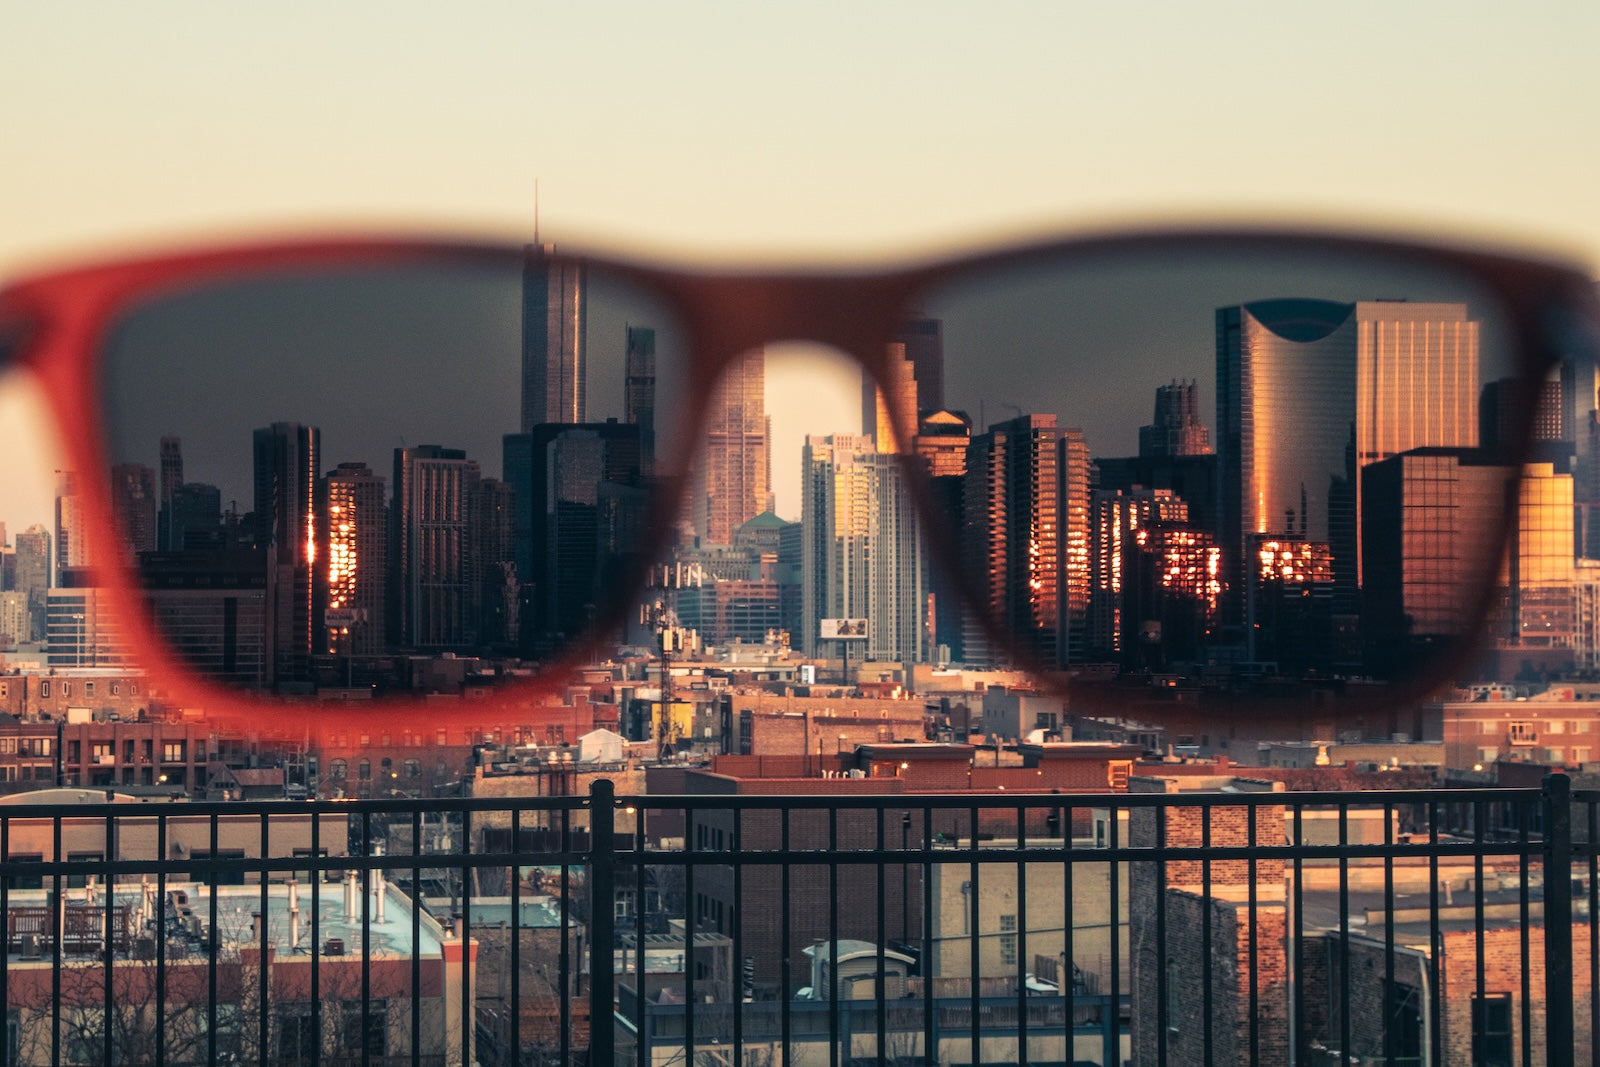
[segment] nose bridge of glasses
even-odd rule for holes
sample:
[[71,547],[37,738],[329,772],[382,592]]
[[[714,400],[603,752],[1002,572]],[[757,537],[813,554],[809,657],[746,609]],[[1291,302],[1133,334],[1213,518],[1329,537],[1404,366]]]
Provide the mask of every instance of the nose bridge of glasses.
[[798,341],[826,345],[847,353],[875,372],[882,359],[883,346],[901,312],[904,288],[888,278],[816,275],[718,278],[701,282],[692,289],[689,313],[694,331],[710,354],[719,360],[772,343]]

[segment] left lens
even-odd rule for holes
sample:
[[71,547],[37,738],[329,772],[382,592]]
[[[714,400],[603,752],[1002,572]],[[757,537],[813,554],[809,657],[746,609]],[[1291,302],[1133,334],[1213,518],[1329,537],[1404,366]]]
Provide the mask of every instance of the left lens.
[[659,460],[677,445],[654,418],[677,403],[683,342],[670,309],[630,283],[538,247],[495,254],[408,254],[391,260],[230,275],[142,304],[115,325],[102,355],[110,455],[136,494],[113,493],[127,555],[162,639],[193,668],[217,682],[284,693],[324,686],[428,691],[435,682],[408,676],[407,652],[428,663],[490,655],[528,665],[550,663],[617,619],[655,531],[649,515]]

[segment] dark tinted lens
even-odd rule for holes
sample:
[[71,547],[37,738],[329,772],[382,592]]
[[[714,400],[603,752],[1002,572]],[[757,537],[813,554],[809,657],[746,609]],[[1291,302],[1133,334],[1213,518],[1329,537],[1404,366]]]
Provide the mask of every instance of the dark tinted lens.
[[[1491,591],[1500,641],[1539,664],[1572,663],[1573,465],[1592,462],[1573,434],[1573,412],[1529,386],[1495,301],[1452,270],[1361,255],[1178,249],[1034,263],[958,276],[924,294],[908,333],[904,370],[915,383],[918,433],[913,442],[956,569],[937,593],[964,587],[968,601],[940,594],[928,626],[953,661],[976,664],[1032,663],[1132,685],[1123,707],[1134,708],[1152,676],[1163,688],[1257,689],[1267,679],[1344,689],[1356,679],[1414,678],[1473,626]],[[1529,469],[1509,568],[1501,566],[1501,538],[1515,494],[1526,412],[1537,396],[1551,402],[1537,459]]]
[[677,445],[654,414],[680,406],[682,339],[668,310],[617,278],[535,252],[309,271],[220,282],[147,304],[118,325],[103,358],[115,493],[125,540],[160,631],[191,664],[215,680],[281,691],[343,685],[428,690],[435,681],[406,675],[400,653],[526,667],[563,655],[575,640],[619,617],[624,594],[643,566],[656,459]]

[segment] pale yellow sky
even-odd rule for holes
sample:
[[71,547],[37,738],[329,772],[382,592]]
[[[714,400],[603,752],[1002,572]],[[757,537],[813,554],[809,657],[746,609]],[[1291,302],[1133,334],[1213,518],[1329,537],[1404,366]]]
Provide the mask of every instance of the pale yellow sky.
[[[1040,2],[560,3],[289,2],[258,5],[101,2],[6,5],[0,13],[0,125],[8,145],[0,210],[0,271],[128,245],[304,225],[435,225],[527,233],[537,178],[545,238],[699,256],[863,257],[1111,219],[1213,215],[1332,219],[1528,240],[1600,261],[1600,219],[1593,202],[1600,152],[1600,5],[1585,3],[1133,4]],[[13,531],[48,517],[48,455],[34,400],[0,384],[0,519]]]

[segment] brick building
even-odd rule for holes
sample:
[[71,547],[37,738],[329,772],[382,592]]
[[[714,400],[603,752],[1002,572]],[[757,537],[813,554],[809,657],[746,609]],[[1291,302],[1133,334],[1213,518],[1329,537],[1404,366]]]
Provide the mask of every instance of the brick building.
[[[1248,861],[1172,860],[1161,868],[1146,862],[1129,865],[1133,995],[1132,1040],[1134,1062],[1205,1063],[1208,1044],[1217,1063],[1251,1062],[1254,1047],[1261,1063],[1289,1063],[1285,886],[1282,860],[1257,860],[1253,880]],[[1130,847],[1179,846],[1237,847],[1284,841],[1285,813],[1281,805],[1135,808],[1128,813]],[[1129,793],[1178,793],[1187,785],[1217,788],[1215,780],[1183,782],[1172,778],[1136,777],[1129,781]],[[1281,784],[1234,779],[1232,787],[1276,794],[1283,791]]]

